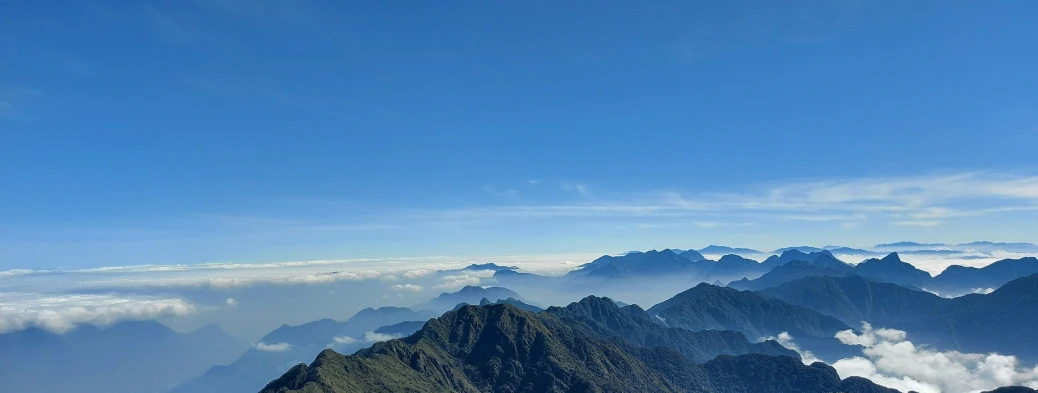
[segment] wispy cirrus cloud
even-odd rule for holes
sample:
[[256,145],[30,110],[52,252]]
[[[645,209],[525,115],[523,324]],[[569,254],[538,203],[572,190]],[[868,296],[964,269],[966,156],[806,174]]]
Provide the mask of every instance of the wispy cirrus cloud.
[[[750,217],[758,219],[782,221],[817,221],[853,222],[875,218],[895,225],[934,226],[951,219],[1009,212],[1038,212],[1038,176],[1021,176],[981,172],[955,174],[781,182],[761,185],[740,191],[716,192],[684,192],[675,190],[610,193],[598,193],[593,201],[581,200],[565,203],[506,205],[486,207],[413,210],[403,209],[390,214],[415,220],[506,219],[510,218],[533,219],[540,217]],[[566,182],[564,189],[588,195],[586,186]]]
[[26,115],[24,109],[25,102],[40,96],[40,92],[36,90],[22,87],[7,88],[0,89],[0,120],[15,120],[24,119]]

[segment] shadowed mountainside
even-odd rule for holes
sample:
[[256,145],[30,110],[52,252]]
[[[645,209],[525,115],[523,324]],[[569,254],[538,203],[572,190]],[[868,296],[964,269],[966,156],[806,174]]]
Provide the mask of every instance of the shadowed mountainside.
[[266,386],[263,393],[318,392],[336,393],[357,392],[747,392],[825,392],[842,391],[865,392],[894,392],[860,379],[840,380],[833,368],[819,363],[807,367],[793,357],[760,355],[721,356],[702,365],[697,364],[674,350],[665,347],[639,348],[617,339],[605,339],[581,327],[574,327],[550,313],[535,314],[507,305],[467,306],[430,321],[422,330],[407,338],[379,343],[352,356],[345,356],[330,350],[323,351],[310,366],[300,364]]

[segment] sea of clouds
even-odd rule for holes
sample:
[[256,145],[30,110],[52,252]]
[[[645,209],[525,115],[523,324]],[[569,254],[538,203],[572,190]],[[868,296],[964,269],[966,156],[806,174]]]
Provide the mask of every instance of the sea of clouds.
[[[860,334],[850,330],[838,332],[835,337],[843,344],[861,346],[863,355],[838,360],[831,364],[842,378],[855,376],[866,378],[878,384],[905,392],[912,391],[920,393],[972,393],[986,391],[1005,386],[1025,386],[1038,389],[1038,365],[1024,365],[1017,357],[991,353],[982,354],[951,351],[942,351],[916,344],[908,340],[909,335],[906,331],[894,329],[876,328],[864,322]],[[805,364],[810,364],[818,360],[812,353],[801,348],[787,332],[767,339],[776,339],[781,344],[800,353]]]

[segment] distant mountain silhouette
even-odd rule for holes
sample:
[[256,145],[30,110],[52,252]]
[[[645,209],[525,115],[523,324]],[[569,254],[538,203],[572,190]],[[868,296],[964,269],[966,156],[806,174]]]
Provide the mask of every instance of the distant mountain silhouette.
[[423,320],[419,321],[406,321],[386,326],[380,327],[374,330],[374,333],[398,336],[402,337],[410,334],[422,328],[427,321],[428,320]]
[[865,381],[840,379],[833,368],[820,363],[807,367],[793,357],[760,355],[721,356],[700,366],[674,350],[665,347],[641,348],[618,339],[605,339],[580,324],[573,324],[548,313],[535,314],[507,305],[483,306],[467,306],[430,321],[422,330],[407,338],[379,343],[352,356],[345,356],[330,350],[323,351],[310,365],[300,364],[263,388],[262,393],[321,392],[468,392],[791,392],[831,392],[844,390],[858,392],[894,392]]
[[918,249],[940,247],[947,246],[943,243],[922,243],[907,241],[878,244],[873,247],[874,249],[887,250],[901,250]]
[[781,254],[788,251],[798,251],[804,253],[815,253],[823,251],[824,249],[816,247],[808,246],[795,246],[791,247],[786,247],[777,249],[770,252],[773,254]]
[[688,257],[679,255],[671,250],[667,249],[662,251],[651,250],[647,252],[627,254],[620,256],[605,255],[568,273],[566,277],[581,277],[603,279],[620,279],[639,276],[682,275],[699,274],[703,269],[702,260],[693,260]]
[[1014,243],[983,241],[977,241],[966,243],[956,244],[934,243],[921,243],[904,241],[875,245],[874,249],[886,251],[904,251],[927,250],[954,250],[958,251],[967,250],[981,251],[984,252],[997,251],[1018,252],[1023,253],[1038,252],[1038,245],[1022,242]]
[[[180,382],[200,374],[212,365],[228,362],[247,348],[248,344],[229,335],[216,325],[209,325],[189,333],[179,333],[155,321],[127,321],[102,329],[89,325],[81,325],[62,336],[36,328],[0,335],[0,390],[7,392],[26,392],[79,393],[125,391],[148,393],[165,392]],[[104,375],[103,383],[99,383],[98,375]]]
[[695,250],[686,250],[679,253],[678,255],[686,258],[694,262],[700,261],[706,259],[703,255]]
[[464,268],[463,270],[495,270],[493,271],[509,270],[513,271],[519,268],[515,266],[508,266],[498,265],[494,263],[484,263],[482,264],[472,264]]
[[877,255],[881,255],[881,253],[869,250],[840,246],[834,246],[829,245],[822,247],[825,250],[829,251],[834,254],[852,255],[871,256]]
[[844,269],[838,270],[829,267],[813,265],[809,262],[796,260],[786,264],[776,267],[771,271],[754,280],[750,280],[744,279],[732,282],[726,286],[741,290],[759,290],[776,286],[791,281],[812,276],[830,276],[839,277],[854,274],[849,270]]
[[925,288],[935,290],[939,292],[960,292],[966,288],[997,288],[1010,281],[1020,277],[1038,273],[1038,258],[1032,257],[1001,260],[981,268],[958,266],[959,265],[950,266],[926,284]]
[[901,261],[897,253],[892,253],[880,259],[873,258],[862,262],[854,267],[854,273],[862,276],[883,282],[887,282],[914,288],[922,288],[926,286],[932,278],[930,274],[917,268],[910,264]]
[[494,301],[510,298],[522,300],[520,295],[509,289],[501,287],[492,287],[466,286],[455,292],[447,293],[443,293],[426,303],[415,307],[421,309],[431,309],[440,312],[453,309],[458,303],[477,304],[484,298]]
[[745,258],[734,254],[729,254],[723,256],[715,263],[707,268],[706,275],[710,278],[717,280],[723,278],[729,279],[732,278],[742,278],[748,276],[756,277],[768,271],[766,266],[754,260]]
[[702,254],[713,255],[722,255],[733,254],[740,255],[763,254],[763,252],[757,250],[746,248],[736,248],[718,245],[710,245],[697,251]]
[[824,251],[810,254],[803,254],[796,250],[790,250],[779,256],[771,256],[762,264],[775,266],[771,271],[754,280],[741,280],[730,283],[730,287],[746,290],[760,290],[809,276],[827,276],[840,277],[855,274],[875,281],[892,283],[916,289],[926,288],[931,282],[933,278],[926,272],[916,268],[912,265],[901,261],[897,253],[891,253],[881,259],[872,258],[855,265],[850,265],[839,260],[828,251]]
[[762,263],[769,271],[773,268],[787,264],[793,261],[802,261],[814,264],[817,259],[818,261],[817,265],[822,266],[829,266],[834,260],[839,261],[828,250],[822,250],[809,253],[805,253],[795,249],[783,251],[780,255],[773,255],[765,259]]

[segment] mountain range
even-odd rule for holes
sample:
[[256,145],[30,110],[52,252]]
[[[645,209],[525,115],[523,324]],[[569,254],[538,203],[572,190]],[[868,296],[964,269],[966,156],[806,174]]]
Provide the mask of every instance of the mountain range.
[[805,254],[795,250],[789,250],[778,256],[770,257],[760,264],[775,267],[770,271],[753,280],[744,279],[728,283],[730,287],[746,290],[761,290],[805,277],[816,276],[841,277],[851,275],[858,275],[874,281],[891,283],[914,289],[934,291],[946,295],[959,295],[974,292],[978,289],[997,288],[1011,280],[1031,274],[1038,273],[1038,259],[1031,257],[1001,260],[981,268],[952,265],[935,277],[907,263],[902,261],[897,253],[891,253],[882,258],[871,258],[854,266],[840,261],[827,251]]
[[262,389],[262,393],[319,392],[610,392],[894,392],[859,378],[841,380],[834,369],[821,363],[806,366],[794,357],[751,354],[736,356],[722,355],[700,365],[675,350],[660,346],[649,348],[632,345],[623,339],[602,337],[581,323],[545,312],[536,314],[505,304],[481,306],[467,306],[429,321],[421,330],[406,338],[379,343],[348,356],[326,349],[309,365],[297,365]]
[[751,292],[702,283],[648,309],[648,313],[654,316],[662,325],[696,331],[711,330],[730,330],[739,332],[754,339],[777,336],[785,331],[823,358],[837,358],[854,350],[838,343],[834,338],[836,332],[852,328],[847,324],[833,317],[817,311]]
[[888,283],[877,282],[855,275],[843,277],[807,277],[761,291],[761,295],[793,304],[835,317],[848,324],[855,325],[863,321],[879,326],[909,331],[914,339],[940,348],[979,353],[996,352],[1016,355],[1029,361],[1038,361],[1038,314],[1038,274],[1032,274],[1006,283],[990,294],[972,294],[950,299]]

